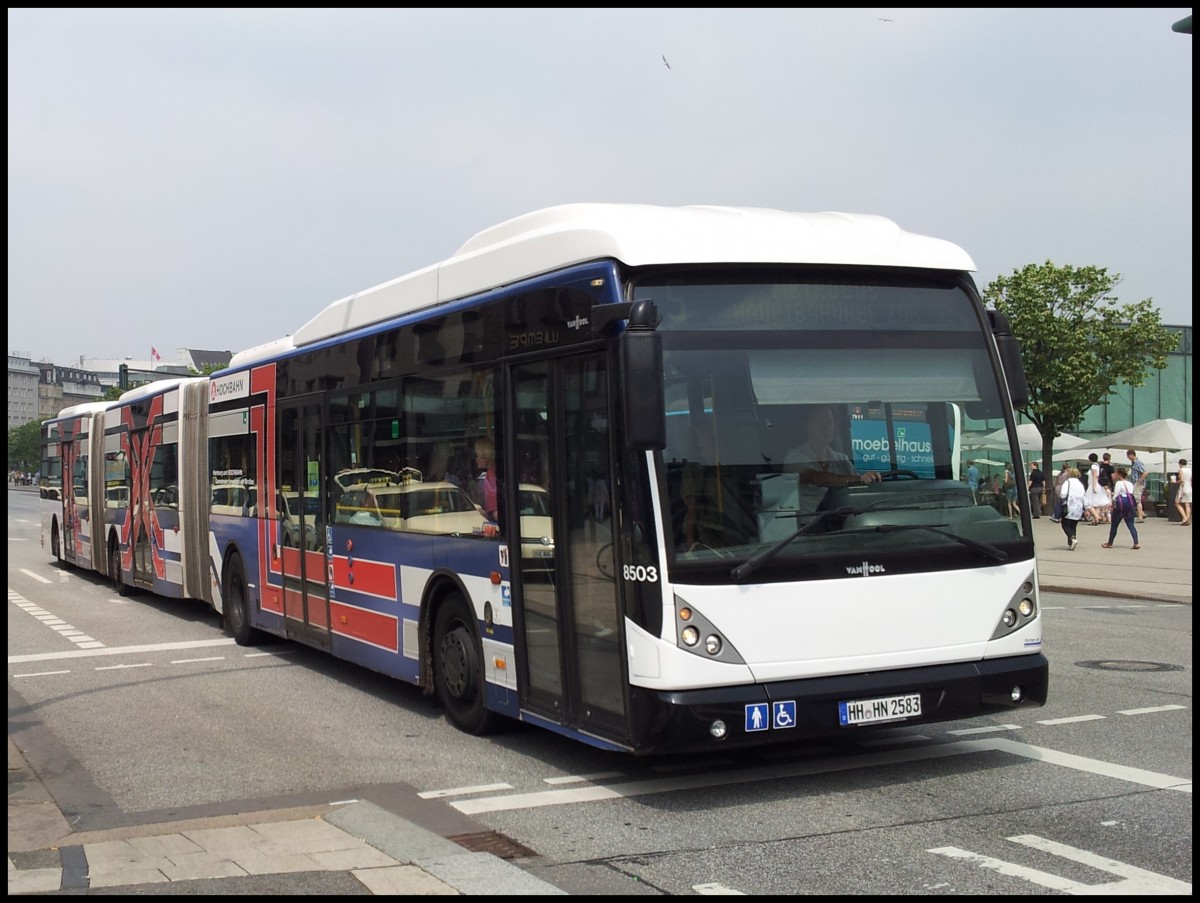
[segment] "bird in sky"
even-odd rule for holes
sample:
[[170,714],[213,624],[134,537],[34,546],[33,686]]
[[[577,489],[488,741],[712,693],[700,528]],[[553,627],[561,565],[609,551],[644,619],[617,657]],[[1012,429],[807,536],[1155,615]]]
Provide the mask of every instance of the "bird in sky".
[[670,65],[665,56],[663,54],[662,59],[666,68],[671,69]]

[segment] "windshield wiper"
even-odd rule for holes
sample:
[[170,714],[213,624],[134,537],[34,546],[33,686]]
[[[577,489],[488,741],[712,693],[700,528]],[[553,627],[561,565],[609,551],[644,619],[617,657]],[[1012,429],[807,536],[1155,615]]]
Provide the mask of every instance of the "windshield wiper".
[[1000,562],[1006,561],[1009,557],[1007,553],[995,546],[970,539],[932,525],[912,524],[902,524],[898,525],[880,525],[859,530],[849,531],[855,533],[868,533],[872,532],[887,533],[905,532],[912,530],[924,530],[944,537],[977,551],[993,560]]
[[730,573],[732,579],[739,582],[758,569],[796,539],[810,532],[817,526],[833,516],[846,516],[859,512],[850,506],[818,512],[814,518],[785,538],[734,568]]
[[[808,523],[772,546],[733,569],[730,574],[732,579],[739,582],[752,574],[793,541],[809,532],[830,517],[863,513],[862,509],[844,507],[820,512]],[[1006,561],[1010,555],[998,547],[961,536],[933,525],[907,524],[903,525],[881,525],[849,531],[849,533],[890,533],[923,530],[942,536],[976,551],[997,562]]]

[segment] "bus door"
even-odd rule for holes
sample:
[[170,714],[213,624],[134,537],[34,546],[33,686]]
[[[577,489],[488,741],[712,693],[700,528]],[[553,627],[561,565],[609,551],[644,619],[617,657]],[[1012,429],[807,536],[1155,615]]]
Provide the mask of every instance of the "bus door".
[[86,435],[81,442],[77,435],[67,436],[65,430],[61,443],[63,467],[62,490],[61,488],[63,510],[62,527],[62,555],[65,560],[72,563],[85,562],[78,547],[81,531],[81,520],[88,518]]
[[279,405],[278,466],[274,529],[278,531],[276,541],[280,549],[286,636],[326,649],[330,647],[330,628],[327,575],[327,541],[322,496],[323,484],[321,410],[319,400]]
[[522,706],[562,724],[617,739],[628,736],[620,608],[614,568],[611,461],[608,359],[601,352],[518,365],[511,373],[514,451],[507,468],[509,485],[517,485],[517,517],[510,517],[520,541],[512,545],[514,593],[516,597],[516,639],[521,668]]
[[170,499],[164,496],[154,471],[154,460],[157,446],[153,442],[154,431],[161,428],[153,425],[129,432],[129,443],[132,461],[132,486],[128,506],[130,527],[127,538],[128,546],[132,551],[132,579],[135,584],[151,586],[155,575],[151,540],[157,506],[171,504]]

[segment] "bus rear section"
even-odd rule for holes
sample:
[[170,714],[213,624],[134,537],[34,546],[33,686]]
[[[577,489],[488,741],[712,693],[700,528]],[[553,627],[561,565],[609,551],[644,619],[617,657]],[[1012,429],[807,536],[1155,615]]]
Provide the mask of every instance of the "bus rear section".
[[44,463],[48,477],[44,491],[43,542],[66,563],[94,570],[108,577],[119,595],[138,587],[167,597],[209,599],[206,588],[209,499],[199,493],[201,484],[207,492],[207,381],[202,378],[156,381],[127,391],[116,401],[90,403],[65,410],[44,425]]

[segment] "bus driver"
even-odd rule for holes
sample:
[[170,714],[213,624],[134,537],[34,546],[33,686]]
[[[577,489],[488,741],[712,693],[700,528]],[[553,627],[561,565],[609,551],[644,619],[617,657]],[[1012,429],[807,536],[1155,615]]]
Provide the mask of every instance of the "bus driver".
[[[803,514],[813,514],[828,487],[837,487],[859,482],[870,483],[880,481],[880,474],[874,470],[858,474],[847,455],[831,448],[836,431],[833,408],[825,404],[808,407],[804,423],[805,441],[788,452],[784,460],[785,471],[797,473],[800,486],[800,509]],[[819,491],[804,487],[821,487]]]

